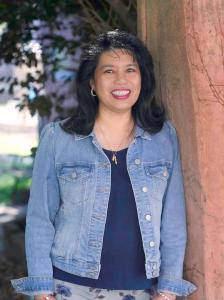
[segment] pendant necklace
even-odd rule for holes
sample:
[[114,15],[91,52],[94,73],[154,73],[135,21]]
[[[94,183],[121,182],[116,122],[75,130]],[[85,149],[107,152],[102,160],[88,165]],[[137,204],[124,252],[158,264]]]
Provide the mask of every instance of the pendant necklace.
[[[120,144],[118,146],[116,151],[111,150],[112,152],[112,160],[117,166],[118,162],[117,155],[116,155],[118,150],[122,144],[123,143],[123,139]],[[133,132],[134,128],[134,124],[128,136],[126,137],[130,137]],[[104,138],[107,140],[107,139],[104,134],[102,130],[99,126],[98,124],[98,127],[100,130]]]

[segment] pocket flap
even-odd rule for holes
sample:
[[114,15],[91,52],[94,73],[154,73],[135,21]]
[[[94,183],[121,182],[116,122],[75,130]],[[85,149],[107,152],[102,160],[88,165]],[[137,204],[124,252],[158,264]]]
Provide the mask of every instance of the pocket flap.
[[162,163],[164,164],[159,163],[155,164],[149,164],[144,166],[145,170],[147,176],[154,177],[158,177],[164,180],[167,180],[169,176],[170,169],[167,164]]
[[57,174],[59,178],[61,178],[73,181],[75,180],[82,179],[88,177],[92,174],[93,168],[91,165],[75,164],[64,164],[57,167]]

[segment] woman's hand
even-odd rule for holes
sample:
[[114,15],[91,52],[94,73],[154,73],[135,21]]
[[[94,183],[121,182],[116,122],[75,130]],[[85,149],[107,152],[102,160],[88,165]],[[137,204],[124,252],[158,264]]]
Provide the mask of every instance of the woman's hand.
[[49,300],[55,300],[57,299],[53,296],[49,296],[49,294],[43,294],[39,295],[36,295],[34,298],[34,300],[46,300],[47,295],[49,298]]
[[[168,297],[169,300],[176,300],[176,295],[168,293],[163,292],[164,295]],[[151,299],[156,300],[165,300],[164,297],[159,294],[157,294]]]

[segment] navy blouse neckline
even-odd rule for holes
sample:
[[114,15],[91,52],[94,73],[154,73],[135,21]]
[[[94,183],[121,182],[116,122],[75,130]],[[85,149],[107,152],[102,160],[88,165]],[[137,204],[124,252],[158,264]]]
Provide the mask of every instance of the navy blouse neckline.
[[128,147],[117,151],[114,151],[103,148],[104,151],[110,153],[116,152],[117,153],[123,152],[127,151]]

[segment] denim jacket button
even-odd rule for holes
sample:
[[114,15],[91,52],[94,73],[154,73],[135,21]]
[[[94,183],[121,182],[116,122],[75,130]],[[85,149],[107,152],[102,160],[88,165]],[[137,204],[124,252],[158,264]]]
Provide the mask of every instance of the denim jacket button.
[[163,173],[163,174],[165,178],[168,174],[168,173],[166,169]]
[[145,218],[147,221],[151,221],[151,215],[150,214],[146,214]]
[[148,188],[144,186],[142,189],[143,192],[147,192],[148,190]]
[[135,159],[135,164],[138,165],[142,162],[141,161],[140,159]]
[[149,245],[151,246],[149,247],[154,247],[155,246],[155,242],[154,241],[150,241]]

